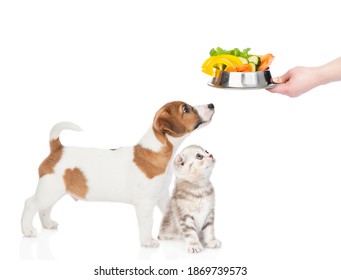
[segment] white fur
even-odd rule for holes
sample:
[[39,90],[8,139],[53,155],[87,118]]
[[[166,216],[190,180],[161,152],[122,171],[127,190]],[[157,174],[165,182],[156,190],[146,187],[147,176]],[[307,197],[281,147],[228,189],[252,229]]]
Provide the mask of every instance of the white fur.
[[142,147],[150,149],[154,151],[159,152],[163,146],[161,142],[156,138],[153,132],[153,129],[154,128],[150,127],[145,134],[141,139],[139,142],[139,143]]
[[[214,165],[216,161],[213,156],[205,150],[203,150],[200,146],[192,145],[187,147],[180,153],[175,157],[173,164],[173,168],[175,176],[179,179],[186,180],[192,182],[194,182],[200,186],[208,184]],[[197,160],[195,156],[198,154],[204,157],[200,160]]]
[[82,129],[77,125],[71,122],[60,122],[53,126],[50,133],[50,140],[53,140],[58,138],[62,131],[63,130],[67,130],[82,131]]
[[[61,158],[55,166],[53,173],[42,176],[39,181],[36,192],[33,196],[26,200],[25,206],[22,217],[22,231],[25,236],[32,237],[36,236],[37,232],[32,223],[35,213],[39,212],[42,225],[46,228],[57,228],[57,223],[50,218],[50,213],[53,206],[60,198],[67,194],[63,176],[66,169],[71,169],[76,168],[80,169],[87,179],[88,192],[86,196],[85,200],[90,201],[108,201],[128,203],[135,206],[140,232],[140,241],[142,246],[153,247],[158,246],[158,241],[152,238],[153,211],[155,204],[164,212],[169,196],[169,186],[172,176],[170,163],[164,173],[151,179],[147,178],[145,174],[141,171],[133,161],[134,153],[134,147],[125,147],[114,150],[109,150],[93,148],[69,147],[64,147],[63,153]],[[146,133],[138,143],[144,147],[157,152],[161,149],[162,145],[157,139],[152,128],[149,128]],[[79,126],[69,122],[62,122],[53,127],[50,134],[50,140],[57,139],[63,129],[81,130]],[[172,159],[177,149],[185,138],[185,136],[177,138],[173,137],[168,137],[172,144],[174,145]],[[207,109],[208,113],[200,107],[200,116],[203,121],[209,122],[214,112],[215,111]]]

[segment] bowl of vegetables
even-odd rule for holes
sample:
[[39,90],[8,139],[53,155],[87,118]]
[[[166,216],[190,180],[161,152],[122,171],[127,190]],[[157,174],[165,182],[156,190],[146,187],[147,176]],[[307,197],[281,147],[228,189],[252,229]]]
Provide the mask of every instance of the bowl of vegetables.
[[207,74],[213,77],[211,81],[207,84],[214,87],[223,88],[252,89],[258,89],[271,88],[275,86],[272,82],[271,74],[269,68],[274,58],[272,54],[259,55],[249,54],[250,48],[245,49],[241,51],[237,48],[230,50],[225,50],[219,47],[210,51],[210,57],[202,64],[202,71]]

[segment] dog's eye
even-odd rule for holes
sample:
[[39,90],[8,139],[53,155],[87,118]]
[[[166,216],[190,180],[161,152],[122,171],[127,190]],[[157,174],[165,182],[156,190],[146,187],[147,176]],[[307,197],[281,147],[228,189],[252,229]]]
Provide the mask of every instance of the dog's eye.
[[188,105],[184,104],[186,105],[183,105],[183,113],[189,113],[190,109]]
[[197,155],[196,153],[196,159],[201,160],[203,159],[203,155],[202,155],[198,153]]

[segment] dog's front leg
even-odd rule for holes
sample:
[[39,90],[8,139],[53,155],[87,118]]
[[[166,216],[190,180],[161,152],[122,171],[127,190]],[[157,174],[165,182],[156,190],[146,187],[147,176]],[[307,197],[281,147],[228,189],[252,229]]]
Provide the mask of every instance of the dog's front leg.
[[167,206],[170,198],[168,188],[163,194],[157,203],[157,205],[163,215],[164,215],[167,209]]
[[160,243],[156,240],[152,238],[153,216],[153,210],[155,205],[153,204],[149,201],[139,201],[135,206],[136,213],[138,221],[141,246],[148,247],[158,247]]

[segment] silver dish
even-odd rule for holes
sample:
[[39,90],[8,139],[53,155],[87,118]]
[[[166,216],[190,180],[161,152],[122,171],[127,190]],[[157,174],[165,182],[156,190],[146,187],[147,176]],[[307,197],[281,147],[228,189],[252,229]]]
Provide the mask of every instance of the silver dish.
[[276,86],[276,84],[272,83],[272,79],[271,74],[269,70],[253,72],[229,72],[217,70],[214,78],[207,84],[213,87],[227,89],[268,89],[272,88]]

